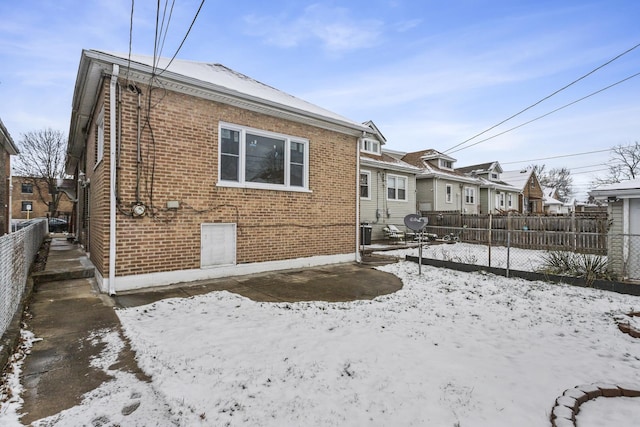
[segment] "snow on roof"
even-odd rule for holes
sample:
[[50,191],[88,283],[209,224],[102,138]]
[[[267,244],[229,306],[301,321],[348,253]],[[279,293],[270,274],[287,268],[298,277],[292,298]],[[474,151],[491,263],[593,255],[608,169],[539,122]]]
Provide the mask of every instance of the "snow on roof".
[[608,191],[623,190],[627,190],[640,189],[640,178],[635,179],[616,183],[608,184],[597,187],[594,191]]
[[378,157],[375,157],[361,153],[360,159],[362,164],[374,167],[385,168],[402,171],[415,174],[419,173],[421,169],[389,155],[385,153]]
[[502,172],[500,176],[502,180],[510,185],[520,189],[524,188],[533,172],[533,168],[528,168],[526,169],[510,171],[506,171]]
[[[170,63],[170,58],[156,58],[155,70],[159,74],[172,73],[194,79],[209,85],[214,85],[236,93],[242,95],[276,104],[285,107],[291,107],[297,110],[336,121],[357,129],[368,129],[368,127],[338,114],[320,107],[267,85],[218,63],[209,63],[179,59],[175,59]],[[152,56],[133,54],[130,57],[132,63],[137,63],[150,67],[154,67],[154,60]],[[120,53],[92,50],[91,52],[115,57],[128,63],[129,55]],[[161,71],[166,68],[166,72]]]
[[589,192],[590,195],[596,198],[613,196],[625,198],[635,198],[640,197],[640,178],[629,180],[618,183],[607,184],[600,186]]

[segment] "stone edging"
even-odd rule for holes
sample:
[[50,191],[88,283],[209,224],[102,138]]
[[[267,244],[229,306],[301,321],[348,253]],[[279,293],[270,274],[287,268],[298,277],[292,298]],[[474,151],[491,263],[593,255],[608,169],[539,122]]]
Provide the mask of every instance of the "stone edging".
[[610,384],[591,384],[578,386],[565,390],[562,396],[558,397],[551,412],[550,420],[552,427],[576,427],[576,415],[579,413],[580,405],[590,400],[600,397],[640,397],[640,386],[621,384],[616,385]]
[[640,331],[630,324],[631,323],[624,318],[626,317],[640,317],[640,312],[632,312],[626,314],[623,316],[616,316],[615,320],[616,320],[618,327],[620,331],[629,335],[634,338],[640,338]]

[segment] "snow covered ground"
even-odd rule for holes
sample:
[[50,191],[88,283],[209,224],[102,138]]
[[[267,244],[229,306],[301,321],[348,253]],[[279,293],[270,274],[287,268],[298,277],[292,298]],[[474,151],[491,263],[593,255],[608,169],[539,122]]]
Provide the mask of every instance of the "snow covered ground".
[[[422,256],[426,258],[470,264],[489,266],[489,251],[487,245],[472,244],[460,242],[452,244],[437,244],[424,246]],[[495,246],[491,248],[491,267],[506,268],[509,260],[509,268],[513,270],[530,271],[539,271],[543,266],[543,257],[546,251],[542,250],[532,250],[516,248],[511,248],[508,252],[506,247],[502,246]],[[407,255],[418,257],[419,250],[416,246],[415,248],[388,250],[377,252],[376,253],[403,258]]]
[[[145,306],[117,311],[140,365],[154,380],[144,384],[128,373],[108,370],[122,343],[118,335],[108,331],[97,331],[95,339],[107,343],[103,356],[94,365],[112,374],[114,379],[87,395],[81,405],[35,424],[40,426],[95,425],[318,426],[547,426],[555,399],[567,389],[581,384],[608,383],[640,384],[639,341],[619,331],[614,318],[640,308],[640,298],[584,288],[511,279],[480,273],[465,273],[424,266],[420,276],[415,263],[401,262],[380,268],[403,279],[403,290],[373,300],[344,303],[309,302],[291,303],[258,303],[228,292],[217,292],[187,299],[169,299]],[[579,416],[579,427],[601,425],[632,426],[640,419],[640,398],[602,398],[586,403]],[[1,409],[0,425],[18,424],[9,411]]]

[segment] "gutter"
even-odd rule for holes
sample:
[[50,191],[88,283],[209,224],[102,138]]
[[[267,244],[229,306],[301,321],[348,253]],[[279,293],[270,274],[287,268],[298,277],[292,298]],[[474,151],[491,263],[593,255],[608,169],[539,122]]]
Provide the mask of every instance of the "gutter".
[[119,72],[119,66],[113,63],[113,70],[110,81],[110,125],[109,129],[110,137],[110,169],[109,218],[109,268],[108,291],[110,296],[115,295],[116,251],[116,152],[117,140],[116,105],[116,89]]

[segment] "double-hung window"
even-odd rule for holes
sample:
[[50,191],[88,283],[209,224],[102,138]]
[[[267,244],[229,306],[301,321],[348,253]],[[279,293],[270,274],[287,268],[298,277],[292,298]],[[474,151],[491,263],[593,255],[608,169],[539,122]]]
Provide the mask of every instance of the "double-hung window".
[[475,202],[475,189],[471,187],[465,187],[465,203],[468,204],[474,204]]
[[371,199],[370,191],[371,181],[370,183],[371,177],[371,171],[360,171],[360,197],[364,199]]
[[387,175],[387,199],[392,200],[407,201],[407,178],[402,176],[392,175]]
[[451,184],[446,184],[445,191],[445,202],[448,203],[452,203],[452,195],[453,189]]
[[308,189],[308,150],[309,140],[226,123],[221,123],[219,130],[219,185],[226,186],[231,186],[302,191]]

